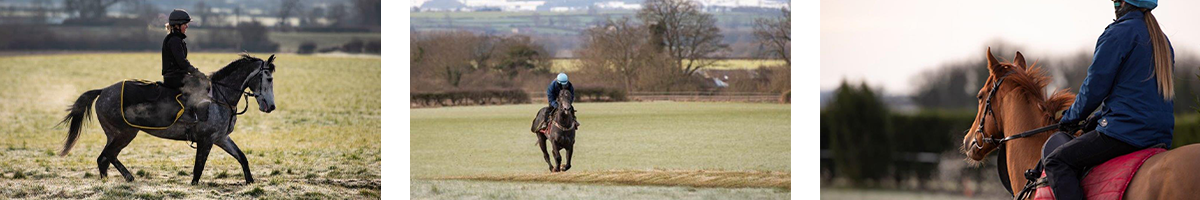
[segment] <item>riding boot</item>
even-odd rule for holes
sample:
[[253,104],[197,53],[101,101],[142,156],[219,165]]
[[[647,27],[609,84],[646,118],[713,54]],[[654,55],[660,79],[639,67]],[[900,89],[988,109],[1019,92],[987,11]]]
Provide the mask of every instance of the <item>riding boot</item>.
[[193,113],[196,117],[198,121],[203,122],[207,121],[208,119],[208,108],[211,101],[205,100],[204,100],[196,104],[193,108],[192,107]]

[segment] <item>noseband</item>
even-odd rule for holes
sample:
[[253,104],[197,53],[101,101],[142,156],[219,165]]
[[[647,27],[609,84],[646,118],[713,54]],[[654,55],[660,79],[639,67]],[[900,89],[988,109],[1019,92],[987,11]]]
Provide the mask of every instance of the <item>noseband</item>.
[[[998,77],[989,92],[984,105],[984,115],[981,115],[977,120],[981,123],[978,123],[977,132],[982,136],[982,142],[998,145],[1002,144],[1003,139],[996,139],[993,134],[987,134],[985,128],[986,118],[989,114],[995,119],[995,118],[991,103],[1004,80],[1004,78],[1013,72],[1009,72],[999,77]],[[982,149],[982,146],[979,141],[979,137],[975,137],[972,142],[972,146],[977,149]],[[996,120],[993,120],[993,124],[999,129],[999,124]],[[1001,130],[1000,135],[1003,136],[1003,131]]]

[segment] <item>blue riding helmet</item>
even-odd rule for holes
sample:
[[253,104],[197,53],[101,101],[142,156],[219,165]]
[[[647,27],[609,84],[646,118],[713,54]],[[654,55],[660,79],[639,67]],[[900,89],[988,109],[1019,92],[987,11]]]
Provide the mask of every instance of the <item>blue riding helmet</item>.
[[568,80],[568,76],[564,73],[559,73],[557,76],[556,81],[560,84],[567,84]]
[[[1157,0],[1123,0],[1123,1],[1136,7],[1148,9],[1152,10],[1153,9],[1157,7]],[[1119,2],[1114,2],[1115,6],[1119,6]]]

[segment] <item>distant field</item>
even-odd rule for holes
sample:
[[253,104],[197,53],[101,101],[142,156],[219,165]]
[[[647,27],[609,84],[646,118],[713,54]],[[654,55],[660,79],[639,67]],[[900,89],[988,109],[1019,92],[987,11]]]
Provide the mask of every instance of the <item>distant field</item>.
[[[709,198],[731,197],[746,191],[767,198],[787,198],[790,181],[790,106],[785,104],[644,102],[632,103],[578,103],[580,128],[573,167],[570,172],[550,174],[535,143],[535,137],[528,129],[533,116],[541,105],[479,106],[413,109],[411,113],[411,171],[413,178],[412,192],[415,198],[452,198],[456,195],[479,196],[497,195],[520,196],[545,193],[542,182],[557,183],[555,187],[580,188],[584,194],[581,198],[603,198],[633,191],[654,195],[666,195],[657,198],[688,196],[689,192],[698,191]],[[719,189],[744,187],[773,189]],[[615,187],[606,185],[637,185]]]
[[[724,59],[717,62],[716,65],[705,69],[754,69],[765,66],[780,66],[785,65],[785,61],[781,60],[744,59]],[[564,71],[569,72],[578,70],[580,61],[577,59],[552,59],[553,66],[552,71]]]
[[[231,136],[247,154],[256,183],[245,186],[239,163],[217,147],[210,154],[200,185],[189,185],[195,152],[184,142],[163,139],[141,133],[120,155],[121,160],[137,178],[127,184],[112,167],[106,180],[97,177],[96,158],[107,139],[94,118],[90,119],[73,151],[65,157],[56,156],[66,136],[66,128],[54,126],[66,113],[62,110],[84,91],[107,86],[125,78],[161,80],[161,59],[159,53],[130,53],[126,54],[67,54],[0,57],[0,115],[0,133],[0,197],[43,199],[78,198],[100,199],[229,198],[311,199],[379,198],[380,191],[380,58],[333,58],[279,54],[276,60],[275,86],[277,110],[269,114],[258,112],[254,103],[245,115],[239,116],[237,128]],[[205,72],[214,71],[239,57],[231,53],[214,54],[197,53],[189,55],[191,62]],[[255,54],[264,59],[269,54]]]

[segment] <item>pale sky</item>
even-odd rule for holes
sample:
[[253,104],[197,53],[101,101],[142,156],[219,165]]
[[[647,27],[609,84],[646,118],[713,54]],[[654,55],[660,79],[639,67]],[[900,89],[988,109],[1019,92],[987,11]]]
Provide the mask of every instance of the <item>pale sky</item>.
[[[1019,50],[1031,61],[1043,57],[1057,57],[1071,55],[1085,50],[1090,54],[1097,38],[1115,17],[1112,3],[1106,0],[1000,1],[953,0],[905,1],[882,0],[822,0],[820,26],[821,90],[833,90],[845,79],[852,83],[864,81],[874,87],[882,87],[889,94],[910,94],[915,86],[917,75],[946,63],[985,58],[986,43],[999,39],[1024,48]],[[1176,54],[1193,53],[1200,45],[1200,1],[1188,0],[1163,0],[1153,12],[1176,50]]]

